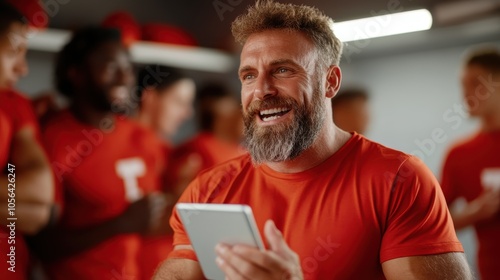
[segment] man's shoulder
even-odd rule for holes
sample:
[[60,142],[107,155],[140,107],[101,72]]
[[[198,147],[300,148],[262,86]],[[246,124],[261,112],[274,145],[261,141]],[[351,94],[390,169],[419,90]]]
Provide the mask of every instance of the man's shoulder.
[[360,136],[357,142],[357,148],[354,152],[356,153],[354,158],[357,164],[368,165],[387,169],[394,168],[398,168],[405,162],[409,159],[414,157],[410,155],[398,150],[391,148],[372,140],[368,139],[363,136]]

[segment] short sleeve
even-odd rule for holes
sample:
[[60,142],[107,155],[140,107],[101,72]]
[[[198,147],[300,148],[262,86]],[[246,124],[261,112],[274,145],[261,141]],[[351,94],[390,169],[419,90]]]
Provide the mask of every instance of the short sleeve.
[[452,252],[463,252],[463,248],[456,236],[452,220],[450,215],[442,192],[437,181],[430,171],[421,161],[414,157],[409,157],[400,167],[393,183],[389,202],[386,227],[383,235],[380,253],[381,262],[396,258],[413,256],[438,254]]
[[[173,240],[173,246],[180,245],[191,245],[191,243],[183,225],[176,207],[170,219],[170,224],[172,228],[174,233]],[[194,190],[198,188],[199,183],[197,178],[188,186],[179,199],[178,202],[191,203],[197,203],[196,198],[193,194],[196,192]],[[192,260],[197,261],[196,253],[192,250],[174,250],[169,254],[168,258],[183,258]]]

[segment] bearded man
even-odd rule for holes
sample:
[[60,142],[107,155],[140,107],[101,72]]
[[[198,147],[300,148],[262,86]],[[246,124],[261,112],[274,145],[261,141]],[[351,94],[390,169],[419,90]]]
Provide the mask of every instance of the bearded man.
[[[331,19],[313,7],[277,3],[270,1],[258,1],[246,14],[236,19],[232,26],[233,36],[243,45],[239,75],[242,85],[241,93],[245,127],[245,142],[249,153],[203,172],[193,181],[180,198],[180,202],[246,204],[252,206],[257,225],[268,244],[266,251],[243,245],[228,246],[223,244],[216,245],[217,263],[228,279],[472,279],[438,183],[423,163],[414,157],[370,141],[358,134],[342,131],[332,121],[331,99],[338,93],[341,82],[341,71],[339,67],[342,45],[330,28]],[[202,271],[178,214],[174,212],[170,223],[174,231],[174,250],[158,271],[155,279],[203,279]]]

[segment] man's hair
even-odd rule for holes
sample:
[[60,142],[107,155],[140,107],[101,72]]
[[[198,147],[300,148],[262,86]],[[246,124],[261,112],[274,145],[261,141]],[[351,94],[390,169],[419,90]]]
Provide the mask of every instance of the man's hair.
[[140,70],[137,77],[137,95],[139,103],[141,99],[142,95],[144,89],[151,88],[161,91],[171,86],[180,80],[188,78],[184,73],[177,69],[161,65],[147,65]]
[[495,48],[483,48],[477,49],[472,51],[467,57],[465,61],[467,66],[475,65],[483,68],[495,74],[500,74],[500,51]]
[[4,33],[8,30],[11,25],[11,24],[16,23],[27,24],[27,23],[23,15],[15,8],[11,5],[0,0],[0,35],[4,35]]
[[358,99],[367,100],[369,99],[369,97],[366,91],[366,90],[359,88],[352,88],[350,89],[342,90],[331,100],[332,104],[332,108],[334,108],[346,102],[347,102]]
[[215,116],[214,111],[214,106],[216,102],[222,99],[227,98],[234,98],[233,94],[228,88],[221,84],[212,83],[204,86],[198,91],[196,98],[196,103],[198,119],[198,125],[200,130],[207,131],[211,131],[213,128]]
[[106,43],[112,42],[121,43],[121,38],[119,30],[100,27],[92,27],[94,26],[81,29],[75,32],[70,40],[57,55],[55,69],[55,78],[56,88],[64,95],[70,98],[73,96],[74,92],[73,82],[68,75],[69,70],[73,67],[81,67],[90,55],[97,49]]
[[339,64],[342,51],[342,43],[334,34],[331,28],[333,20],[316,8],[304,5],[286,4],[273,2],[272,0],[258,0],[254,6],[248,8],[247,13],[238,17],[232,24],[232,33],[238,43],[244,44],[250,35],[267,30],[280,29],[296,30],[305,34],[313,41],[319,53],[319,60],[322,65],[326,67]]

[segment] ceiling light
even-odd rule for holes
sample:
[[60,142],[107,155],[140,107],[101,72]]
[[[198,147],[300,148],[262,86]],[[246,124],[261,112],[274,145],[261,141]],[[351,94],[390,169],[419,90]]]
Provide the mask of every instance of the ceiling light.
[[[139,41],[132,44],[130,48],[131,57],[133,62],[143,64],[160,64],[187,69],[211,72],[225,73],[233,69],[235,62],[233,57],[229,54],[218,50],[199,47],[190,47],[142,41]],[[59,52],[62,48],[71,38],[72,33],[66,30],[52,29],[46,29],[35,31],[29,34],[28,45],[29,49],[47,52]]]
[[332,24],[332,29],[337,37],[343,42],[353,41],[393,35],[425,30],[431,29],[432,23],[432,15],[428,10],[424,9],[377,16],[335,23]]

